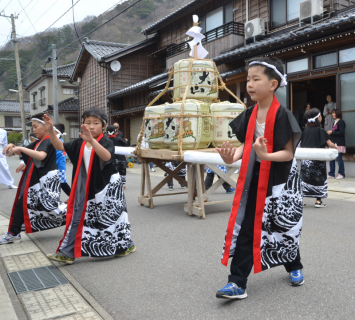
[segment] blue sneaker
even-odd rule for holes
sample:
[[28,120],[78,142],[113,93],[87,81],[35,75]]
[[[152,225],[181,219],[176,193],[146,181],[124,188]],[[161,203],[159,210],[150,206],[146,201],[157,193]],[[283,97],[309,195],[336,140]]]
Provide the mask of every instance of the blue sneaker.
[[235,188],[231,188],[225,191],[227,192],[225,193],[229,194],[233,193],[235,190]]
[[19,234],[15,236],[14,236],[8,232],[7,233],[3,235],[0,239],[0,245],[7,244],[20,243],[21,241],[21,235]]
[[226,286],[218,291],[217,290],[216,297],[218,298],[237,299],[244,299],[248,296],[247,295],[246,289],[241,288],[236,285],[235,283],[229,282]]
[[290,277],[289,281],[291,286],[300,286],[304,284],[304,279],[302,270],[296,270],[289,273]]

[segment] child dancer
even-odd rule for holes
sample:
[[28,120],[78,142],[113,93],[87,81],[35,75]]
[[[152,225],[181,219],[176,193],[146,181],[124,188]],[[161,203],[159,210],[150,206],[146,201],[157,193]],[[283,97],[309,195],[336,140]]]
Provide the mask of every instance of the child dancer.
[[68,200],[67,221],[64,236],[60,243],[56,253],[47,255],[49,259],[63,263],[72,264],[75,258],[83,256],[99,257],[116,256],[125,256],[135,251],[135,247],[131,237],[131,226],[128,220],[127,210],[122,181],[113,163],[115,150],[113,142],[107,137],[103,135],[103,130],[106,126],[107,116],[103,110],[98,108],[91,108],[84,111],[82,117],[83,121],[82,130],[78,139],[64,143],[56,136],[51,119],[46,115],[44,119],[49,136],[56,150],[66,151],[73,165],[73,174],[72,191]]
[[231,122],[230,126],[238,139],[243,145],[235,149],[228,142],[217,149],[225,163],[230,164],[242,158],[242,163],[226,235],[222,263],[227,266],[229,257],[233,258],[231,264],[231,273],[228,280],[228,284],[217,292],[216,298],[242,299],[247,297],[246,289],[248,277],[253,266],[255,273],[283,264],[290,276],[289,280],[291,285],[296,286],[304,283],[299,251],[299,241],[302,225],[302,195],[296,161],[294,157],[294,152],[302,132],[296,120],[290,111],[280,105],[274,93],[278,87],[287,85],[286,75],[283,75],[283,66],[280,60],[269,58],[260,58],[247,64],[248,75],[247,80],[247,91],[256,105],[246,110]]
[[31,118],[33,131],[38,140],[25,147],[17,147],[12,144],[7,145],[3,152],[4,155],[7,151],[9,156],[16,154],[22,156],[26,165],[17,192],[12,211],[10,221],[8,232],[0,239],[0,244],[8,244],[21,241],[21,237],[20,233],[24,222],[26,233],[30,233],[43,230],[59,227],[65,224],[66,210],[66,205],[59,201],[59,178],[56,163],[56,155],[55,150],[49,139],[42,119],[44,114],[40,113]]
[[[66,173],[66,163],[65,152],[60,151],[56,149],[56,161],[59,173],[60,180],[60,184],[61,188],[66,194],[68,196],[70,195],[71,189],[67,182]],[[64,124],[58,123],[54,125],[54,129],[59,139],[63,142],[62,136],[63,136],[65,129],[65,128]]]
[[[117,127],[113,125],[107,127],[107,132],[108,136],[113,142],[115,146],[127,147],[127,141],[119,134],[116,135]],[[123,155],[115,154],[115,162],[125,188],[126,180],[126,170],[127,164],[126,157]]]
[[[320,208],[327,206],[322,202],[322,198],[327,198],[328,193],[326,161],[307,160],[302,160],[301,163],[301,172],[300,170],[301,184],[303,193],[303,197],[309,197],[316,198],[315,207]],[[320,111],[316,108],[312,108],[305,113],[305,118],[307,119],[307,123],[301,137],[301,148],[324,148],[326,144],[331,148],[337,148],[337,146],[331,142],[329,134],[321,127],[322,116]]]

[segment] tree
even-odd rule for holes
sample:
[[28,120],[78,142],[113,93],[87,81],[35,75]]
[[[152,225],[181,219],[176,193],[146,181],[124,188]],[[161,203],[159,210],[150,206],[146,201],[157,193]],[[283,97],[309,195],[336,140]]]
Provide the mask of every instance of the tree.
[[135,16],[139,17],[141,19],[145,19],[149,14],[155,10],[155,7],[152,1],[150,0],[143,0],[135,6],[131,8],[128,14],[128,16],[132,17]]

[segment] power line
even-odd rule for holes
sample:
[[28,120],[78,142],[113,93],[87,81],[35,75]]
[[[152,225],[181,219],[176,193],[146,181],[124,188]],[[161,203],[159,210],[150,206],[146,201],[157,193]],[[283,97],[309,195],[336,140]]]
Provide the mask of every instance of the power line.
[[[55,21],[46,29],[40,33],[42,34],[48,30],[57,22],[67,13],[79,2],[82,0],[78,0],[77,2],[64,13]],[[29,29],[24,33],[25,35],[29,30]],[[57,2],[59,0],[55,1]],[[37,22],[39,19],[36,21]]]
[[9,2],[1,12],[5,12],[4,11],[7,7],[12,1],[12,0],[9,1]]
[[132,7],[134,6],[142,0],[137,0],[137,1],[127,7],[119,12],[119,13],[115,15],[111,18],[105,22],[95,28],[78,39],[71,43],[66,47],[65,47],[61,50],[57,56],[57,60],[63,50],[64,50],[68,47],[75,43],[94,32],[114,19],[121,14],[128,10]]
[[30,4],[35,0],[31,0],[18,14],[19,16],[29,5]]
[[72,1],[72,7],[73,21],[74,28],[78,39],[80,43],[81,45],[82,43],[80,40],[76,27],[74,15],[74,7],[73,0]]
[[[40,0],[37,0],[37,1],[33,6],[28,12],[29,15],[31,12],[36,6]],[[23,19],[18,26],[18,27],[22,25],[22,23],[26,20],[24,19]],[[24,7],[27,8],[27,7],[28,6]],[[33,0],[30,2],[31,3]]]
[[32,22],[26,12],[24,7],[22,5],[20,1],[21,0],[18,0],[18,1],[26,15],[26,16],[30,22],[32,26],[36,33],[37,33],[37,32]]

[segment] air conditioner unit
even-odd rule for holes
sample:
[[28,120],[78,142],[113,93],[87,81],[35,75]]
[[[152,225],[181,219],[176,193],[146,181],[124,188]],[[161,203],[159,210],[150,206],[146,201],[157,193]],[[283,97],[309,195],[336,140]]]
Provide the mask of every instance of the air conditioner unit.
[[308,0],[300,2],[300,20],[303,21],[309,22],[310,21],[312,17],[314,17],[318,19],[322,16],[323,12],[323,0]]
[[245,39],[247,39],[258,36],[264,36],[265,34],[265,24],[264,19],[258,18],[245,22]]

